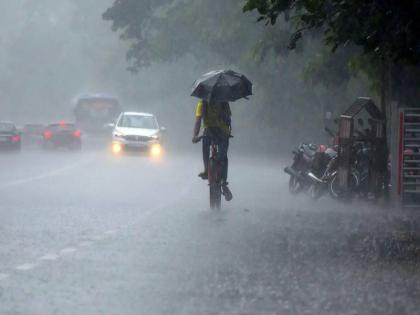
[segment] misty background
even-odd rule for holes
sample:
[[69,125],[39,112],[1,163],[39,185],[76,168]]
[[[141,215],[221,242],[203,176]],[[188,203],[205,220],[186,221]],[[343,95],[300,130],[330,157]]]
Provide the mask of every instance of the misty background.
[[[111,22],[103,20],[102,15],[113,4],[112,0],[101,1],[87,0],[35,0],[1,1],[0,10],[4,13],[0,23],[2,30],[0,43],[0,119],[14,121],[18,124],[37,122],[46,123],[60,119],[73,120],[72,110],[75,97],[88,93],[104,93],[117,96],[124,109],[154,112],[162,125],[168,128],[168,136],[180,147],[189,147],[196,99],[189,96],[193,81],[207,71],[223,68],[231,68],[247,75],[254,84],[254,94],[249,101],[242,100],[232,104],[233,120],[234,148],[244,148],[250,151],[287,151],[299,141],[321,142],[326,139],[323,129],[326,110],[337,114],[358,96],[371,94],[367,80],[360,72],[348,73],[346,56],[351,48],[338,51],[333,58],[316,36],[305,38],[294,51],[288,50],[284,39],[288,36],[290,26],[285,21],[269,27],[257,22],[257,15],[241,13],[241,2],[224,6],[220,0],[209,7],[209,1],[185,2],[189,7],[168,13],[163,10],[154,13],[166,23],[156,24],[156,34],[149,43],[150,63],[141,66],[135,75],[126,69],[132,65],[125,58],[131,42],[119,40],[119,33],[111,31]],[[209,12],[204,17],[199,13],[202,6]]]

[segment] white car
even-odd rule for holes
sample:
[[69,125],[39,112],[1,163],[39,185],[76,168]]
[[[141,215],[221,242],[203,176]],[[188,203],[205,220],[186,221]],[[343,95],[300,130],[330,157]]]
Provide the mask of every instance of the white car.
[[161,136],[165,129],[164,127],[160,127],[154,114],[135,112],[123,112],[119,116],[115,125],[111,124],[113,128],[112,137],[112,151],[116,154],[123,152],[145,152],[150,154],[153,156],[160,156],[162,152],[161,141]]

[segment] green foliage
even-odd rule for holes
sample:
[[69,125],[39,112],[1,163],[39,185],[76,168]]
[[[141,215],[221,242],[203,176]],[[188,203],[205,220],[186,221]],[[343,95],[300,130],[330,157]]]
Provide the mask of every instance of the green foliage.
[[155,62],[171,62],[182,56],[190,54],[202,59],[206,59],[209,50],[228,59],[237,59],[239,51],[243,51],[258,31],[259,27],[255,25],[251,19],[241,13],[241,1],[236,1],[228,4],[221,0],[198,0],[176,1],[172,0],[148,1],[124,0],[118,1],[102,15],[104,19],[112,21],[112,30],[120,32],[121,38],[130,41],[131,47],[127,54],[128,59],[132,62],[132,70],[137,70],[143,66],[149,65]]
[[292,48],[296,41],[300,39],[303,31],[308,30],[321,30],[325,41],[334,51],[341,46],[345,46],[350,43],[361,47],[365,53],[374,55],[382,59],[417,65],[420,61],[420,46],[417,41],[420,36],[420,26],[418,17],[420,16],[420,1],[410,0],[395,1],[390,0],[259,0],[247,0],[243,11],[250,11],[257,10],[260,15],[260,19],[272,24],[276,23],[279,16],[284,13],[287,17],[292,11],[297,27],[296,32],[291,41]]

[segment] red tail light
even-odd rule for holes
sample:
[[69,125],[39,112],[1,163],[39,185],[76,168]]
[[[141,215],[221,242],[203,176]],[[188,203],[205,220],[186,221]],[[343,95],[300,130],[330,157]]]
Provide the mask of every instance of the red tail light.
[[12,142],[19,142],[21,140],[21,136],[19,135],[15,135],[11,138]]
[[80,130],[76,130],[73,132],[73,136],[76,138],[80,138],[81,136],[81,131]]
[[46,130],[45,132],[44,130],[43,136],[45,140],[50,140],[52,138],[53,134],[50,130]]

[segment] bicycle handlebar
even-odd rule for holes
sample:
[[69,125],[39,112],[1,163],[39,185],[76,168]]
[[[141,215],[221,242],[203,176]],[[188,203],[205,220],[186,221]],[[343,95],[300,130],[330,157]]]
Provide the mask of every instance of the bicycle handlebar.
[[[200,142],[201,141],[205,138],[214,138],[214,137],[207,135],[202,135],[197,137],[197,141],[196,143]],[[229,135],[229,138],[233,138],[235,136]]]

